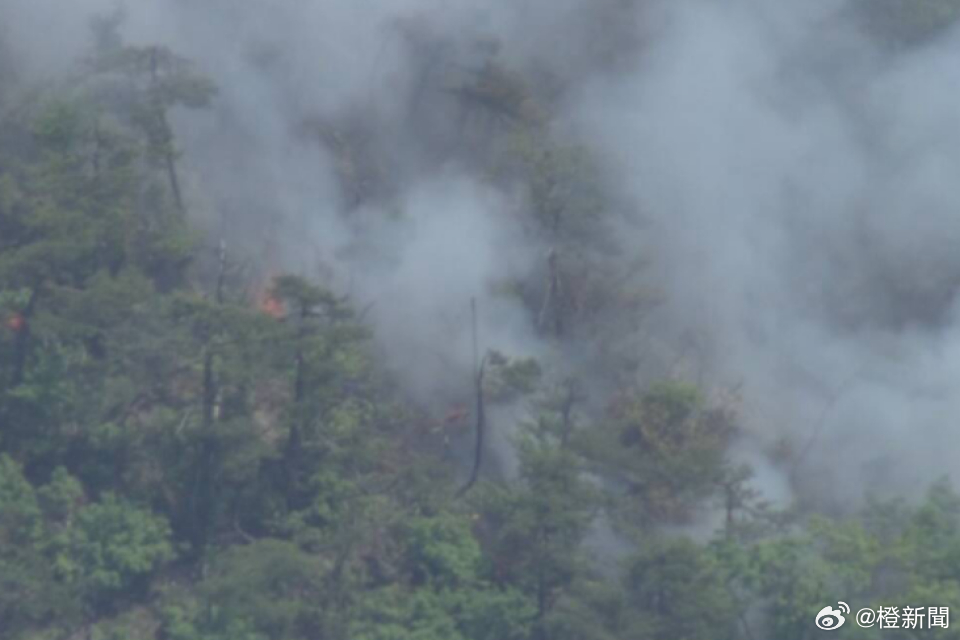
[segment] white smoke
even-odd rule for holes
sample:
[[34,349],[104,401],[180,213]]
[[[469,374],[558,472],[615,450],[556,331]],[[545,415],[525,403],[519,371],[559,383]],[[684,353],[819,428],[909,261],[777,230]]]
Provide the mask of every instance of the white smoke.
[[[193,212],[212,230],[265,253],[272,266],[316,274],[322,265],[340,287],[365,304],[392,361],[418,397],[470,394],[469,299],[479,297],[484,344],[515,354],[553,354],[537,337],[528,310],[491,293],[500,280],[528,276],[545,253],[521,228],[518,195],[500,192],[470,166],[441,159],[457,142],[456,110],[433,76],[425,99],[421,86],[433,54],[453,69],[475,64],[474,40],[487,37],[498,42],[503,59],[529,76],[549,99],[556,126],[575,132],[600,157],[616,198],[649,224],[620,233],[624,258],[650,257],[648,277],[667,291],[667,302],[644,326],[644,339],[678,349],[685,336],[696,335],[708,385],[742,384],[751,458],[768,493],[783,497],[790,469],[775,470],[765,453],[785,438],[794,450],[801,490],[835,505],[859,498],[867,488],[909,493],[940,474],[953,472],[960,444],[951,422],[958,413],[959,348],[955,300],[960,277],[960,35],[954,30],[908,50],[883,50],[851,21],[850,2],[734,0],[390,1],[147,0],[129,4],[124,34],[132,44],[163,42],[195,61],[221,88],[213,110],[176,117]],[[113,6],[107,1],[0,0],[5,39],[29,74],[50,75],[74,59],[86,39],[86,18]],[[367,152],[385,171],[385,195],[355,208],[342,185],[340,159],[321,143],[317,125],[345,128],[357,117],[369,124]],[[473,132],[466,144],[485,154],[483,133]]]

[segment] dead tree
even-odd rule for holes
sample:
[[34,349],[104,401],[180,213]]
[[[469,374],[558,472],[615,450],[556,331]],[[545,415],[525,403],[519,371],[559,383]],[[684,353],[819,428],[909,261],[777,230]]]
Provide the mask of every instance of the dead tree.
[[547,259],[549,272],[547,288],[538,318],[538,327],[542,332],[547,324],[548,316],[552,309],[553,321],[553,329],[556,335],[560,335],[562,331],[562,314],[559,305],[561,298],[561,281],[556,250],[551,248]]
[[469,491],[478,480],[482,461],[485,431],[485,413],[483,385],[486,360],[486,356],[478,362],[478,351],[476,305],[475,299],[471,299],[471,306],[474,368],[475,372],[474,378],[476,399],[476,420],[475,429],[476,437],[474,459],[470,477],[464,486],[457,492],[456,497],[461,497]]
[[[199,553],[207,544],[209,531],[214,520],[215,496],[214,487],[217,473],[216,466],[218,455],[218,447],[215,432],[216,425],[220,418],[222,390],[216,371],[216,349],[212,343],[216,339],[214,335],[206,335],[203,350],[202,397],[202,433],[200,437],[200,448],[197,460],[196,477],[191,518],[193,529],[193,538],[194,552]],[[224,303],[224,292],[227,268],[227,251],[225,241],[221,239],[218,250],[218,274],[214,296],[215,303],[218,307]]]

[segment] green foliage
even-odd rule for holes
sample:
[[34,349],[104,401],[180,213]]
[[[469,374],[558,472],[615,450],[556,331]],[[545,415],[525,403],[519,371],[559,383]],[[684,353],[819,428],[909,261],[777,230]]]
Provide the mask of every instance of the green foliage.
[[106,494],[99,502],[88,505],[77,512],[75,521],[65,530],[53,536],[50,545],[58,575],[68,583],[76,584],[92,604],[102,604],[132,589],[142,588],[143,578],[150,576],[156,569],[174,557],[169,528],[165,520],[151,513],[120,501],[114,495]]
[[2,538],[5,548],[12,548],[17,545],[32,543],[42,536],[42,515],[33,489],[23,476],[21,467],[5,454],[0,456],[0,521]]
[[361,598],[351,617],[351,637],[376,638],[459,638],[465,640],[519,639],[528,637],[535,612],[532,602],[516,589],[497,587],[484,577],[482,552],[467,518],[447,513],[433,517],[414,518],[400,525],[401,546],[397,577],[398,581],[371,592]]
[[230,548],[215,558],[208,578],[199,585],[199,592],[208,605],[216,610],[216,622],[205,626],[222,626],[222,621],[231,621],[234,626],[245,620],[258,632],[269,638],[296,638],[316,626],[324,604],[326,591],[325,578],[331,567],[324,559],[304,552],[295,545],[277,540],[264,540],[254,544]]
[[410,591],[396,586],[375,592],[360,605],[350,628],[350,638],[370,640],[518,640],[529,637],[529,621],[533,612],[518,594],[512,591],[485,590],[435,591],[424,589]]
[[415,583],[427,583],[438,588],[455,589],[460,586],[469,586],[476,578],[481,562],[481,551],[477,541],[473,538],[469,521],[451,514],[444,514],[434,518],[421,518],[412,520],[404,524],[405,553],[404,570]]
[[362,640],[463,640],[463,636],[458,631],[456,622],[444,605],[443,597],[431,591],[421,590],[410,593],[397,586],[392,588],[381,590],[363,601],[358,618],[351,627],[350,636]]
[[7,456],[0,454],[0,629],[8,630],[14,639],[31,626],[51,619],[61,623],[72,619],[77,613],[73,594],[56,581],[44,551],[47,535],[42,509],[33,488],[23,476],[20,466]]
[[[512,136],[501,165],[503,171],[517,170],[528,186],[536,220],[548,233],[552,241],[588,246],[599,239],[597,233],[603,227],[604,199],[601,192],[598,168],[585,147],[561,144],[530,132],[522,132]],[[579,243],[573,240],[579,236]]]
[[725,451],[734,429],[730,416],[722,409],[711,410],[704,407],[699,391],[691,385],[677,382],[663,382],[651,386],[647,391],[624,395],[612,408],[608,419],[591,433],[579,438],[579,446],[596,464],[598,471],[623,488],[624,495],[617,510],[620,518],[642,527],[656,520],[683,520],[695,504],[717,492],[725,474]]
[[200,622],[182,620],[178,618],[171,621],[165,629],[166,636],[172,640],[266,640],[267,636],[254,631],[250,625],[241,619],[225,619],[215,613],[203,616]]
[[171,640],[266,640],[267,636],[258,632],[245,614],[240,614],[235,617],[220,607],[210,604],[206,604],[198,598],[179,593],[178,597],[170,597],[167,603],[161,607],[159,618],[162,637]]
[[525,425],[518,441],[520,460],[520,482],[513,487],[490,487],[481,500],[483,528],[482,536],[488,549],[494,579],[527,595],[535,606],[534,630],[536,634],[543,634],[551,623],[551,615],[558,603],[566,597],[578,576],[586,569],[586,559],[582,545],[595,514],[598,497],[594,489],[583,477],[584,470],[577,456],[552,433],[541,428],[542,422]]
[[529,395],[536,390],[542,375],[542,369],[535,358],[510,358],[496,351],[488,353],[487,360],[486,375],[484,379],[485,389],[485,397],[492,402],[508,402],[524,395]]
[[641,546],[641,552],[629,561],[625,579],[626,605],[629,610],[628,637],[673,637],[688,640],[716,640],[737,638],[737,604],[724,582],[720,565],[709,553],[691,541],[680,538],[675,540],[650,540]]
[[19,466],[6,456],[0,456],[0,555],[0,562],[5,588],[0,599],[0,619],[16,630],[25,629],[49,615],[57,615],[57,623],[70,621],[83,607],[89,612],[106,610],[132,594],[162,565],[173,558],[169,529],[163,518],[119,500],[107,493],[99,502],[87,503],[81,484],[61,468],[56,470],[48,484],[36,489],[25,479]]

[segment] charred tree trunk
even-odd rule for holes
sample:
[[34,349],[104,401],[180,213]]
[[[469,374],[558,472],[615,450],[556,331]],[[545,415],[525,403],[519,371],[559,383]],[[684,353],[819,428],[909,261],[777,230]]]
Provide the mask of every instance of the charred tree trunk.
[[306,362],[303,343],[307,336],[306,331],[306,323],[308,316],[308,310],[304,305],[300,311],[299,319],[300,323],[297,335],[297,350],[295,360],[295,375],[293,404],[295,412],[292,420],[283,458],[284,467],[283,472],[286,498],[289,508],[293,508],[296,500],[298,481],[298,472],[302,448],[303,433],[306,419],[304,403],[306,394]]
[[[546,619],[551,607],[551,602],[550,593],[551,589],[543,559],[537,565],[536,591],[537,609],[534,628],[534,638],[537,640],[548,640],[548,635],[546,627]],[[550,536],[548,531],[541,529],[540,535],[536,536],[540,539],[540,543],[543,548],[547,547],[550,541]]]
[[[204,549],[208,541],[210,531],[215,521],[216,499],[215,485],[217,473],[217,441],[215,430],[219,415],[220,386],[216,373],[216,353],[208,344],[203,359],[202,402],[202,429],[198,461],[196,489],[194,493],[192,523],[194,552],[198,554]],[[215,294],[216,305],[222,305],[226,268],[226,244],[221,240],[218,254],[219,268]]]
[[[185,214],[185,208],[182,196],[175,164],[172,137],[168,135],[167,148],[165,154],[166,169],[172,192],[174,196],[174,200],[177,210],[181,215]],[[163,115],[164,125],[169,128],[169,126],[166,122],[166,117]]]
[[475,369],[476,419],[475,431],[476,437],[474,459],[470,477],[466,483],[455,496],[459,498],[471,489],[478,480],[482,461],[486,423],[485,422],[485,408],[483,386],[486,357],[477,364],[478,353],[476,309],[475,300],[471,300],[473,346]]
[[563,321],[561,305],[562,294],[561,289],[561,283],[556,250],[551,248],[548,258],[548,281],[544,298],[538,318],[538,326],[541,331],[546,330],[549,322],[552,318],[552,330],[557,337],[563,333]]
[[566,393],[560,410],[562,423],[561,430],[561,448],[565,450],[568,446],[573,427],[573,409],[578,399],[578,391],[576,382],[573,380],[568,380],[565,386]]

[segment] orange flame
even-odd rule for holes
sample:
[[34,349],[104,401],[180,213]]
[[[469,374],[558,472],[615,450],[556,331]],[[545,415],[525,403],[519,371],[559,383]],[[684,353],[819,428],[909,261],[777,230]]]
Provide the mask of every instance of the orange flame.
[[262,312],[276,319],[282,319],[285,315],[285,308],[282,302],[274,296],[271,292],[267,291],[261,297],[259,303],[259,307]]
[[455,425],[466,419],[469,415],[469,411],[465,405],[457,404],[447,413],[443,420],[443,425]]
[[275,276],[272,271],[267,271],[266,276],[258,282],[253,292],[253,303],[259,311],[275,319],[283,319],[286,314],[286,308],[281,299],[275,295],[273,288]]
[[23,316],[19,313],[15,313],[9,317],[6,321],[6,327],[10,330],[14,332],[19,332],[24,329],[26,322]]

